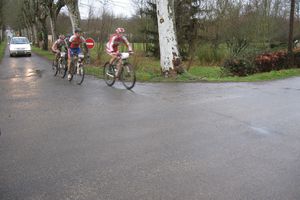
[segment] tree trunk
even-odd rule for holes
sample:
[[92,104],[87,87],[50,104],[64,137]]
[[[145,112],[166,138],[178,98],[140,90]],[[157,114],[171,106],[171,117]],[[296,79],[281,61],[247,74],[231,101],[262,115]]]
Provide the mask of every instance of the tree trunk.
[[3,40],[2,32],[3,32],[1,28],[0,29],[0,44]]
[[[166,76],[173,72],[182,73],[181,61],[178,49],[175,26],[174,0],[156,0],[157,6],[158,31],[159,33],[160,56],[160,60],[162,71]],[[181,70],[176,69],[180,68]]]
[[38,38],[37,29],[37,25],[36,24],[32,24],[32,28],[33,38],[33,42],[35,46],[38,46]]
[[47,5],[48,5],[49,14],[50,20],[50,25],[52,36],[53,43],[56,39],[57,41],[57,26],[56,26],[58,14],[60,13],[61,8],[65,6],[65,1],[63,0],[58,0],[55,4],[54,1],[49,1]]
[[2,0],[0,0],[0,44],[2,40],[3,42],[3,30],[4,32],[2,25],[3,27],[3,9],[4,1]]
[[27,28],[28,38],[30,42],[33,42],[33,39],[32,28],[29,24],[26,28]]
[[75,29],[80,27],[80,14],[78,4],[78,0],[66,0],[66,5],[69,11],[69,14],[72,26],[73,31],[74,33]]
[[50,16],[50,25],[52,37],[52,42],[56,41],[57,40],[57,36],[56,23],[56,17],[52,16]]
[[289,59],[289,63],[292,67],[294,63],[293,54],[293,39],[294,23],[295,7],[295,0],[291,0],[291,5],[290,16],[289,33],[288,50]]
[[42,46],[43,50],[48,50],[48,32],[46,24],[46,20],[42,25],[43,40],[43,48]]

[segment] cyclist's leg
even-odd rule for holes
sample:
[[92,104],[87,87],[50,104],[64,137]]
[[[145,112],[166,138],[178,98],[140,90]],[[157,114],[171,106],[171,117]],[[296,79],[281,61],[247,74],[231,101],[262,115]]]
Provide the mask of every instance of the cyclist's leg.
[[111,56],[110,62],[109,60],[110,65],[114,64],[114,63],[117,58],[117,56],[118,52],[110,51],[106,50],[107,54]]
[[116,56],[115,55],[111,55],[111,58],[109,62],[111,65],[115,62],[116,58]]
[[56,56],[56,62],[57,64],[60,56],[60,52],[57,52],[55,56]]
[[71,49],[69,47],[68,52],[68,64],[67,68],[68,74],[68,79],[71,79],[71,70],[70,72],[71,67],[71,63],[73,54]]
[[110,64],[116,64],[116,70],[117,70],[115,74],[116,77],[118,77],[120,72],[121,66],[120,64],[122,63],[120,62],[121,60],[119,56],[119,52],[117,50],[116,52],[112,52],[110,53],[111,57]]
[[116,67],[117,71],[115,75],[117,77],[119,77],[121,70],[122,64],[122,60],[118,58],[117,62],[116,60],[117,64]]
[[53,49],[52,52],[55,56],[54,63],[54,65],[57,65],[58,61],[58,57],[59,59],[58,54],[58,50],[54,51]]

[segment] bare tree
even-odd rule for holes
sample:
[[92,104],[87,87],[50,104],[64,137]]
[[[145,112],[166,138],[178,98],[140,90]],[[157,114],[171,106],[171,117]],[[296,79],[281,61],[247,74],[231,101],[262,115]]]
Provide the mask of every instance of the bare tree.
[[81,20],[78,4],[78,0],[65,0],[66,5],[68,9],[70,18],[71,20],[73,32],[75,31],[75,29],[80,27],[80,20]]
[[53,0],[47,0],[47,5],[50,19],[50,23],[52,36],[52,40],[55,41],[57,38],[57,24],[56,26],[57,20],[58,14],[59,14],[61,9],[65,6],[65,1],[63,0],[58,0],[55,4],[55,1]]
[[36,6],[36,2],[31,0],[24,0],[24,3],[22,9],[22,13],[23,19],[22,17],[24,24],[28,27],[26,28],[31,30],[29,32],[33,35],[29,36],[31,40],[36,45],[38,45],[38,38],[37,34],[38,30],[37,20],[36,13],[37,9]]
[[39,23],[41,28],[41,33],[40,31],[42,38],[43,43],[42,45],[42,49],[47,50],[48,50],[48,30],[46,21],[48,16],[48,13],[47,0],[33,0],[36,4],[36,13],[37,19]]
[[91,5],[89,5],[88,15],[87,22],[87,30],[85,31],[89,32],[90,30],[91,21],[94,17],[94,7]]
[[96,46],[97,59],[100,60],[101,60],[104,50],[105,46],[104,45],[108,38],[113,25],[113,15],[110,13],[106,12],[106,6],[107,5],[103,4],[102,14],[101,15],[98,19],[97,27],[100,31],[98,32],[97,30],[98,36],[98,42]]
[[178,49],[175,26],[175,17],[174,0],[157,0],[157,9],[158,29],[159,33],[160,53],[160,60],[162,71],[167,77],[170,72],[174,71],[178,73],[182,72],[181,60]]

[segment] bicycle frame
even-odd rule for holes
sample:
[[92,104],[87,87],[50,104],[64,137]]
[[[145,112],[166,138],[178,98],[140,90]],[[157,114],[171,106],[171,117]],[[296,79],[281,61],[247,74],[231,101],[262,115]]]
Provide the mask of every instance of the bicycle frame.
[[128,60],[130,53],[124,52],[119,54],[121,55],[117,57],[119,58],[115,60],[112,64],[112,65],[115,69],[115,66],[117,66],[121,59],[121,68],[118,70],[122,70],[123,66],[126,64],[128,64]]
[[77,84],[79,85],[83,82],[85,74],[84,69],[84,55],[82,54],[74,54],[71,58],[71,64],[70,69],[71,79],[70,77],[69,81],[72,81],[73,77],[75,77],[76,81]]

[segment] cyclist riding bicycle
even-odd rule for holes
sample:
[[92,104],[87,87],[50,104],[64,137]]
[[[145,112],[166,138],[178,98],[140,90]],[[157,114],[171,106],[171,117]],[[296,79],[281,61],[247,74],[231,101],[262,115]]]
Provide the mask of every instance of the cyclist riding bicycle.
[[125,44],[127,47],[129,52],[132,52],[132,47],[128,40],[123,34],[125,31],[125,29],[123,28],[117,28],[115,34],[111,35],[109,40],[107,44],[106,45],[106,51],[111,57],[110,62],[109,60],[110,65],[114,63],[115,62],[117,62],[117,70],[115,76],[118,77],[119,75],[120,69],[122,62],[122,61],[120,58],[120,53],[118,47],[121,43]]
[[77,55],[81,53],[81,47],[80,49],[81,44],[83,44],[86,54],[87,52],[87,57],[89,57],[89,51],[87,47],[85,38],[82,35],[81,37],[81,33],[82,33],[80,29],[76,29],[74,32],[74,35],[71,36],[69,40],[68,60],[68,80],[70,80],[72,76],[71,77],[70,71],[71,63],[72,59],[75,54]]
[[65,36],[63,35],[59,35],[59,37],[53,44],[51,49],[54,54],[55,52],[55,59],[56,57],[55,61],[57,62],[58,58],[59,58],[61,50],[62,51],[66,51],[68,47],[66,42],[65,41]]

